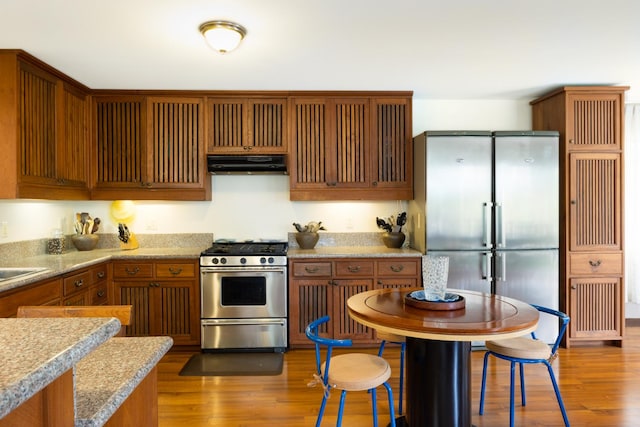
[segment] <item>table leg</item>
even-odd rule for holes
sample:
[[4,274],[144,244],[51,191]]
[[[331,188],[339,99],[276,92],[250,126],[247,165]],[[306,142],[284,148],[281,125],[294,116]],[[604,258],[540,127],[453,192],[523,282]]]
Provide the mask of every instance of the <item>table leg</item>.
[[471,342],[463,342],[428,340],[406,337],[406,355],[407,359],[406,376],[407,397],[406,402],[406,425],[415,427],[422,426],[445,427],[471,427]]

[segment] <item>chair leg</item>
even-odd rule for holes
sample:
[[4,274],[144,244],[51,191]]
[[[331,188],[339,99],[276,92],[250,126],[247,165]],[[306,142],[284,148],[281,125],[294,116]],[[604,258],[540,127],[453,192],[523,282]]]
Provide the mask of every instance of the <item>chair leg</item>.
[[316,427],[320,427],[327,401],[327,396],[325,395],[324,394],[323,398],[319,411],[316,424]]
[[378,423],[377,404],[377,395],[375,387],[374,389],[370,389],[371,397],[372,410],[373,422],[373,427],[378,427]]
[[552,383],[556,396],[562,415],[564,422],[565,426],[568,427],[570,426],[569,422],[560,392],[555,376],[552,369],[551,364],[545,361]]
[[483,369],[481,387],[481,393],[479,407],[479,415],[483,415],[484,409],[485,390],[486,384],[487,368],[488,362],[488,358],[490,354],[490,352],[486,352],[484,356]]
[[523,407],[526,406],[525,382],[524,373],[524,365],[523,363],[519,363],[520,378],[521,398],[521,402]]
[[389,426],[392,427],[396,427],[393,396],[392,390],[391,388],[387,382],[386,381],[383,385],[387,391],[390,415],[390,422]]
[[516,362],[512,361],[510,363],[510,427],[514,427],[514,394],[515,370],[515,366]]
[[347,391],[346,390],[342,390],[341,394],[337,421],[336,423],[336,427],[340,427],[342,423],[343,412],[344,408],[345,400]]

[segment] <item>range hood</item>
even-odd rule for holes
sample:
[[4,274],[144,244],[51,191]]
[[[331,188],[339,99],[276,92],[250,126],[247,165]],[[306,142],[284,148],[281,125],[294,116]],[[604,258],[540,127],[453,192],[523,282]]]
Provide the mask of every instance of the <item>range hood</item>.
[[209,174],[287,174],[286,160],[285,155],[207,155],[207,165]]

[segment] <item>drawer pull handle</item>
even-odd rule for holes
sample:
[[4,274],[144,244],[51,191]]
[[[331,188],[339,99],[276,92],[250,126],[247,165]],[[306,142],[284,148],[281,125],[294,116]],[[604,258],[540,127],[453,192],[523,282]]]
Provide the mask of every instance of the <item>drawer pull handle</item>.
[[391,265],[390,268],[393,272],[401,272],[404,268],[404,266],[402,265]]
[[169,272],[173,275],[178,275],[184,270],[181,268],[177,268],[169,267]]
[[599,267],[601,264],[601,260],[593,261],[594,260],[589,260],[589,264],[594,268]]
[[149,284],[150,287],[160,287],[160,284],[159,283],[151,282]]
[[358,272],[360,271],[361,267],[362,266],[357,265],[355,266],[348,266],[348,270],[353,273]]
[[106,275],[104,271],[101,271],[97,273],[97,277],[100,279],[104,278]]
[[126,273],[130,275],[134,275],[138,273],[139,271],[139,266],[138,268],[137,266],[132,269],[128,268],[130,267],[125,267],[125,269]]
[[309,266],[305,267],[305,271],[308,273],[315,273],[319,271],[319,267],[307,267]]
[[97,292],[97,296],[101,298],[105,296],[106,292],[105,294],[105,291],[101,291],[103,290]]
[[82,279],[74,282],[74,286],[77,288],[81,287],[83,285],[83,281]]

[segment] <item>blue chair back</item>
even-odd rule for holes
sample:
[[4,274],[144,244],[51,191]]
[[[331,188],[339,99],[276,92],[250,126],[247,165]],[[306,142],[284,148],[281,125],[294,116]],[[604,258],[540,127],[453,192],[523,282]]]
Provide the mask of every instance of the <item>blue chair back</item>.
[[[352,340],[348,339],[344,339],[340,340],[327,338],[319,336],[318,331],[319,327],[330,320],[330,316],[324,316],[312,322],[306,327],[305,332],[306,336],[315,344],[316,370],[319,376],[320,375],[325,385],[327,384],[328,376],[324,374],[329,371],[331,357],[333,347],[348,347],[352,346]],[[322,347],[326,346],[325,365],[325,371],[321,373],[322,359]]]
[[[553,344],[551,354],[555,355],[561,343],[561,341],[566,331],[566,329],[570,320],[569,316],[562,312],[549,308],[534,304],[530,304],[539,311],[545,313],[558,317],[561,321],[558,334]],[[536,339],[535,331],[531,334],[534,339]]]

